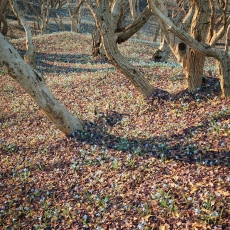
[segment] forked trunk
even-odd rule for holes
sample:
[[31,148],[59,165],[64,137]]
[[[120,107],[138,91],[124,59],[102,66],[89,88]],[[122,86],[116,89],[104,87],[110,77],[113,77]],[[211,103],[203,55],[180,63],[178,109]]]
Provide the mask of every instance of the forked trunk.
[[82,0],[77,0],[76,3],[76,8],[75,10],[71,9],[71,4],[70,0],[67,0],[68,5],[68,9],[71,21],[71,32],[80,32],[81,26],[81,10],[83,2]]
[[71,135],[75,130],[82,130],[84,126],[82,121],[70,113],[68,111],[53,95],[48,88],[45,83],[42,75],[25,63],[20,56],[13,46],[7,42],[6,38],[0,33],[0,62],[7,67],[9,75],[17,81],[33,99],[38,106],[42,109],[47,116],[60,131],[67,135]]
[[[127,27],[123,27],[124,12],[124,8],[120,7],[120,14],[118,19],[116,21],[114,18],[110,20],[111,22],[110,24],[112,29],[114,33],[114,39],[116,39],[116,43],[120,44],[126,41],[133,35],[148,21],[152,14],[151,10],[147,7],[139,14],[138,18],[129,25]],[[105,55],[105,52],[102,44],[101,43],[101,37],[99,28],[96,28],[96,30],[92,32],[92,37],[93,43],[92,54],[94,57],[98,55],[102,55],[101,56]],[[94,18],[96,18],[96,14],[94,12],[93,14]],[[87,2],[88,6],[89,5],[91,4]]]
[[154,90],[153,86],[149,83],[147,79],[146,80],[139,71],[131,64],[129,62],[120,52],[117,46],[115,38],[114,40],[115,35],[112,29],[111,28],[110,23],[108,18],[110,14],[104,14],[104,20],[101,20],[101,17],[97,17],[97,24],[99,24],[101,29],[101,33],[102,41],[108,60],[121,72],[130,80],[135,87],[142,95],[146,97],[150,97],[152,94]]

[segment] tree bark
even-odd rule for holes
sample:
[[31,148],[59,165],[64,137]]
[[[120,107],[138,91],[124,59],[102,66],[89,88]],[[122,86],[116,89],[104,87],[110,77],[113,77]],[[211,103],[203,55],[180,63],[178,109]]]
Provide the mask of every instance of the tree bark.
[[32,98],[35,102],[44,112],[47,116],[57,128],[65,134],[69,136],[76,130],[83,130],[84,126],[83,122],[79,119],[70,113],[68,111],[53,95],[47,87],[41,74],[32,68],[26,63],[23,60],[13,46],[7,42],[6,38],[0,33],[0,62],[7,67],[9,75],[21,85],[25,90]]
[[[179,38],[185,43],[191,47],[196,51],[201,53],[204,55],[214,57],[219,61],[218,66],[220,78],[220,82],[222,93],[222,95],[226,98],[230,98],[230,58],[228,53],[228,49],[226,49],[228,45],[226,42],[226,45],[225,50],[221,50],[210,46],[215,44],[217,36],[218,37],[222,37],[222,33],[223,33],[222,29],[217,33],[216,34],[214,39],[213,40],[213,44],[211,40],[210,42],[211,45],[207,44],[198,41],[192,37],[192,36],[182,29],[174,25],[172,21],[168,19],[166,15],[165,15],[160,11],[155,3],[155,0],[148,0],[149,4],[150,4],[153,11],[161,21],[163,21],[166,26],[167,24],[167,30],[175,35]],[[229,18],[226,23],[229,25],[230,21],[229,22]],[[230,29],[227,35],[229,38]]]
[[89,6],[96,21],[98,29],[99,29],[102,40],[103,45],[108,59],[111,63],[130,80],[135,87],[142,95],[146,97],[150,97],[155,89],[151,85],[132,64],[130,64],[126,58],[119,51],[117,46],[115,33],[111,24],[111,18],[109,6],[108,2],[106,0],[102,0],[101,5],[95,9],[94,9],[89,1],[86,2]]
[[[120,26],[121,23],[118,19],[118,24],[115,26],[113,25],[115,37],[117,43],[120,44],[126,41],[138,31],[149,19],[152,15],[152,13],[151,11],[147,6],[140,14],[131,24],[126,27],[122,28]],[[98,55],[105,55],[105,53],[101,43],[101,39],[99,30],[97,28],[92,34],[93,46],[92,50],[92,54],[94,57]]]
[[[185,69],[183,69],[187,79],[188,83],[188,89],[190,92],[194,92],[201,88],[203,71],[205,59],[205,55],[198,52],[192,49],[189,49],[189,53],[185,56],[186,60],[184,62],[185,66],[182,67]],[[192,22],[191,27],[191,34],[197,41],[202,42],[200,41],[205,42],[207,39],[209,29],[210,25],[210,14],[211,12],[210,5],[209,1],[198,0],[194,0],[193,2],[195,6],[195,11]]]
[[[163,32],[166,40],[177,59],[181,64],[183,66],[183,70],[187,79],[188,86],[188,90],[191,92],[197,91],[201,87],[202,83],[202,79],[205,57],[205,55],[190,48],[186,44],[182,43],[180,39],[171,34],[167,30],[167,25],[161,20],[159,20],[160,25]],[[209,1],[197,0],[192,1],[195,7],[191,8],[182,22],[182,28],[186,31],[189,31],[190,26],[191,28],[190,34],[198,41],[206,42],[208,36],[210,15],[211,11]],[[156,4],[164,15],[167,15],[167,8],[163,5],[162,1],[156,0],[155,2]],[[181,23],[176,17],[173,24],[178,25]],[[150,7],[152,1],[148,0]],[[154,9],[150,8],[154,11]]]
[[230,60],[229,56],[224,56],[222,59],[217,62],[218,72],[220,80],[220,84],[223,97],[230,98]]
[[6,35],[8,31],[8,26],[7,21],[4,14],[0,14],[0,32],[4,35]]

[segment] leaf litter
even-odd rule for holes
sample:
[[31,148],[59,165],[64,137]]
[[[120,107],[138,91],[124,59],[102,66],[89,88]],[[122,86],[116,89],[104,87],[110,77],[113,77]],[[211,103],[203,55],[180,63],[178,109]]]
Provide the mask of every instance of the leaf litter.
[[[91,58],[91,39],[89,35],[66,33],[36,37],[34,41],[38,57],[37,68],[44,76],[54,95],[72,112],[87,122],[87,130],[76,134],[75,138],[67,138],[50,123],[38,107],[23,90],[4,71],[0,72],[2,84],[0,86],[0,153],[0,225],[5,229],[180,229],[228,229],[230,225],[230,145],[230,110],[229,101],[220,97],[220,88],[212,59],[207,60],[204,74],[208,76],[200,92],[189,94],[186,89],[186,81],[180,68],[171,56],[169,63],[153,63],[150,59],[153,47],[146,44],[130,41],[119,46],[121,51],[148,79],[155,87],[169,93],[172,97],[160,97],[156,95],[148,100],[143,99],[126,78],[107,62]],[[12,42],[22,54],[25,49],[25,40],[13,40]],[[207,75],[212,71],[212,76]]]

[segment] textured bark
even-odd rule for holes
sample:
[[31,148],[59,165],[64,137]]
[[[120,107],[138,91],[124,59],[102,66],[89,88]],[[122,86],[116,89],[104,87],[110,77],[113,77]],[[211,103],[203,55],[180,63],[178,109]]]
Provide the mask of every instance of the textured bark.
[[[147,7],[146,7],[132,23],[126,27],[122,28],[120,27],[121,23],[120,18],[115,18],[118,20],[113,19],[112,22],[113,20],[112,28],[114,32],[114,38],[118,44],[120,44],[126,41],[138,31],[148,21],[152,14],[151,10]],[[98,29],[96,29],[96,30],[92,32],[92,37],[93,43],[92,54],[94,57],[98,55],[105,55],[105,54],[101,41],[100,33]],[[123,9],[119,9],[121,10],[121,17],[123,14]]]
[[217,65],[218,67],[218,72],[220,80],[220,84],[223,97],[230,98],[230,60],[229,56],[225,56],[220,60],[219,60]]
[[128,78],[139,92],[146,97],[150,97],[154,90],[150,83],[146,80],[136,68],[128,62],[128,61],[119,51],[117,47],[116,43],[114,39],[114,35],[106,23],[102,21],[102,34],[103,44],[105,48],[106,55],[109,61],[120,71]]
[[[188,86],[188,90],[191,92],[197,91],[201,87],[202,83],[202,79],[205,57],[205,55],[198,52],[190,48],[183,43],[180,39],[169,33],[168,34],[167,25],[161,20],[159,20],[160,26],[166,40],[177,59],[181,64],[183,66],[183,70],[187,79]],[[193,1],[194,6],[190,10],[182,21],[182,25],[181,25],[180,17],[173,19],[175,25],[179,25],[186,31],[189,31],[190,33],[197,41],[201,42],[205,42],[207,39],[209,29],[210,13],[211,13],[209,1],[197,0]],[[155,3],[160,10],[164,15],[167,15],[167,10],[162,1],[156,0]],[[151,7],[151,0],[148,1]],[[153,7],[150,8],[154,11]],[[191,28],[190,32],[189,28]]]
[[60,131],[67,135],[71,135],[75,130],[82,130],[84,126],[82,121],[70,113],[68,111],[53,95],[48,88],[45,83],[42,75],[32,68],[26,63],[23,60],[13,46],[7,42],[6,38],[0,33],[0,62],[7,67],[9,75],[17,81],[33,99],[38,106],[42,109],[47,116]]
[[128,78],[139,92],[146,97],[150,97],[154,90],[154,89],[151,85],[132,64],[130,64],[126,58],[122,55],[118,49],[115,37],[115,33],[112,26],[111,25],[111,18],[110,11],[107,0],[102,0],[102,2],[96,10],[93,8],[89,1],[87,1],[88,4],[93,14],[97,24],[98,29],[99,28],[102,40],[103,45],[108,59],[114,66]]
[[[179,38],[185,43],[196,51],[201,53],[204,55],[214,57],[218,60],[219,64],[218,65],[219,69],[220,81],[221,86],[222,94],[225,98],[230,98],[230,60],[229,55],[226,48],[222,50],[215,48],[208,44],[203,43],[198,41],[194,38],[188,33],[182,29],[174,25],[172,21],[168,19],[166,15],[165,15],[158,9],[156,3],[155,5],[156,0],[148,0],[149,4],[150,4],[153,11],[162,22],[166,25],[167,25],[167,30],[175,35]],[[228,45],[227,43],[226,46]]]
[[[163,21],[158,18],[158,22],[161,30],[162,35],[163,33],[163,38],[162,42],[166,42],[175,56],[178,62],[183,66],[184,61],[184,57],[185,59],[188,52],[188,46],[182,43],[182,41],[177,37],[171,33],[169,33],[167,29],[167,25]],[[179,13],[176,18],[172,19],[176,25],[178,24],[184,28],[186,28],[186,29],[190,27],[193,14],[193,9],[191,9],[187,14],[182,22],[182,26],[181,23],[181,18]],[[160,12],[167,16],[168,18],[168,11],[164,4],[163,5],[163,1],[156,0],[156,3],[159,8]],[[148,3],[150,7],[151,11],[155,12],[153,11],[156,9],[151,6],[151,2],[152,1],[148,0]],[[161,56],[160,52],[158,51],[159,54],[154,54],[157,56]]]
[[[203,69],[204,67],[205,55],[202,54],[190,48],[188,53],[185,57],[186,59],[184,63],[183,69],[187,79],[188,83],[188,89],[190,92],[194,92],[201,88],[202,82]],[[204,42],[207,41],[207,38],[210,25],[210,16],[211,10],[209,0],[194,0],[193,2],[195,6],[195,11],[192,22],[191,27],[191,34],[196,40],[200,42]]]
[[183,70],[186,76],[188,85],[188,91],[190,92],[194,92],[201,88],[202,82],[203,68],[204,70],[205,55],[190,48],[189,51],[184,60],[184,63]]

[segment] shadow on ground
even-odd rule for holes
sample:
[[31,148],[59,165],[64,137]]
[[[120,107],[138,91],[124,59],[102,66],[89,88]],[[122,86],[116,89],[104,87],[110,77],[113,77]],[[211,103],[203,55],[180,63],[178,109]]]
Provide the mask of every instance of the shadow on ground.
[[[53,54],[39,53],[40,52],[36,53],[37,57],[37,63],[36,61],[37,69],[38,71],[48,73],[67,72],[65,73],[72,72],[98,72],[98,68],[97,64],[105,64],[109,62],[105,59],[93,58],[91,55],[87,54]],[[65,63],[71,63],[76,65],[76,67],[65,66]],[[19,50],[20,54],[23,58],[25,54],[25,50]],[[91,67],[87,68],[78,67],[78,65],[88,65]],[[109,70],[109,69],[113,71],[114,67],[107,68],[107,67],[104,69]],[[59,65],[52,64],[52,62],[55,63],[60,63],[60,67]],[[95,65],[95,68],[92,67]],[[103,68],[100,69],[103,70]]]
[[[230,152],[226,150],[221,151],[212,149],[212,145],[201,148],[194,142],[186,143],[185,141],[181,143],[181,141],[196,131],[206,134],[211,121],[207,120],[202,121],[202,124],[197,126],[193,126],[186,128],[179,134],[175,134],[164,136],[154,136],[148,139],[138,138],[133,138],[111,135],[107,131],[114,126],[119,125],[123,116],[128,116],[125,114],[120,114],[114,111],[111,111],[111,116],[108,112],[106,117],[100,116],[100,119],[103,119],[103,122],[99,120],[93,123],[87,123],[87,130],[84,132],[77,132],[71,137],[70,141],[87,143],[93,146],[94,145],[127,153],[150,156],[155,158],[167,160],[175,160],[191,164],[199,164],[207,166],[220,165],[230,168]],[[219,116],[214,118],[216,122],[230,119],[230,114],[228,115]]]

